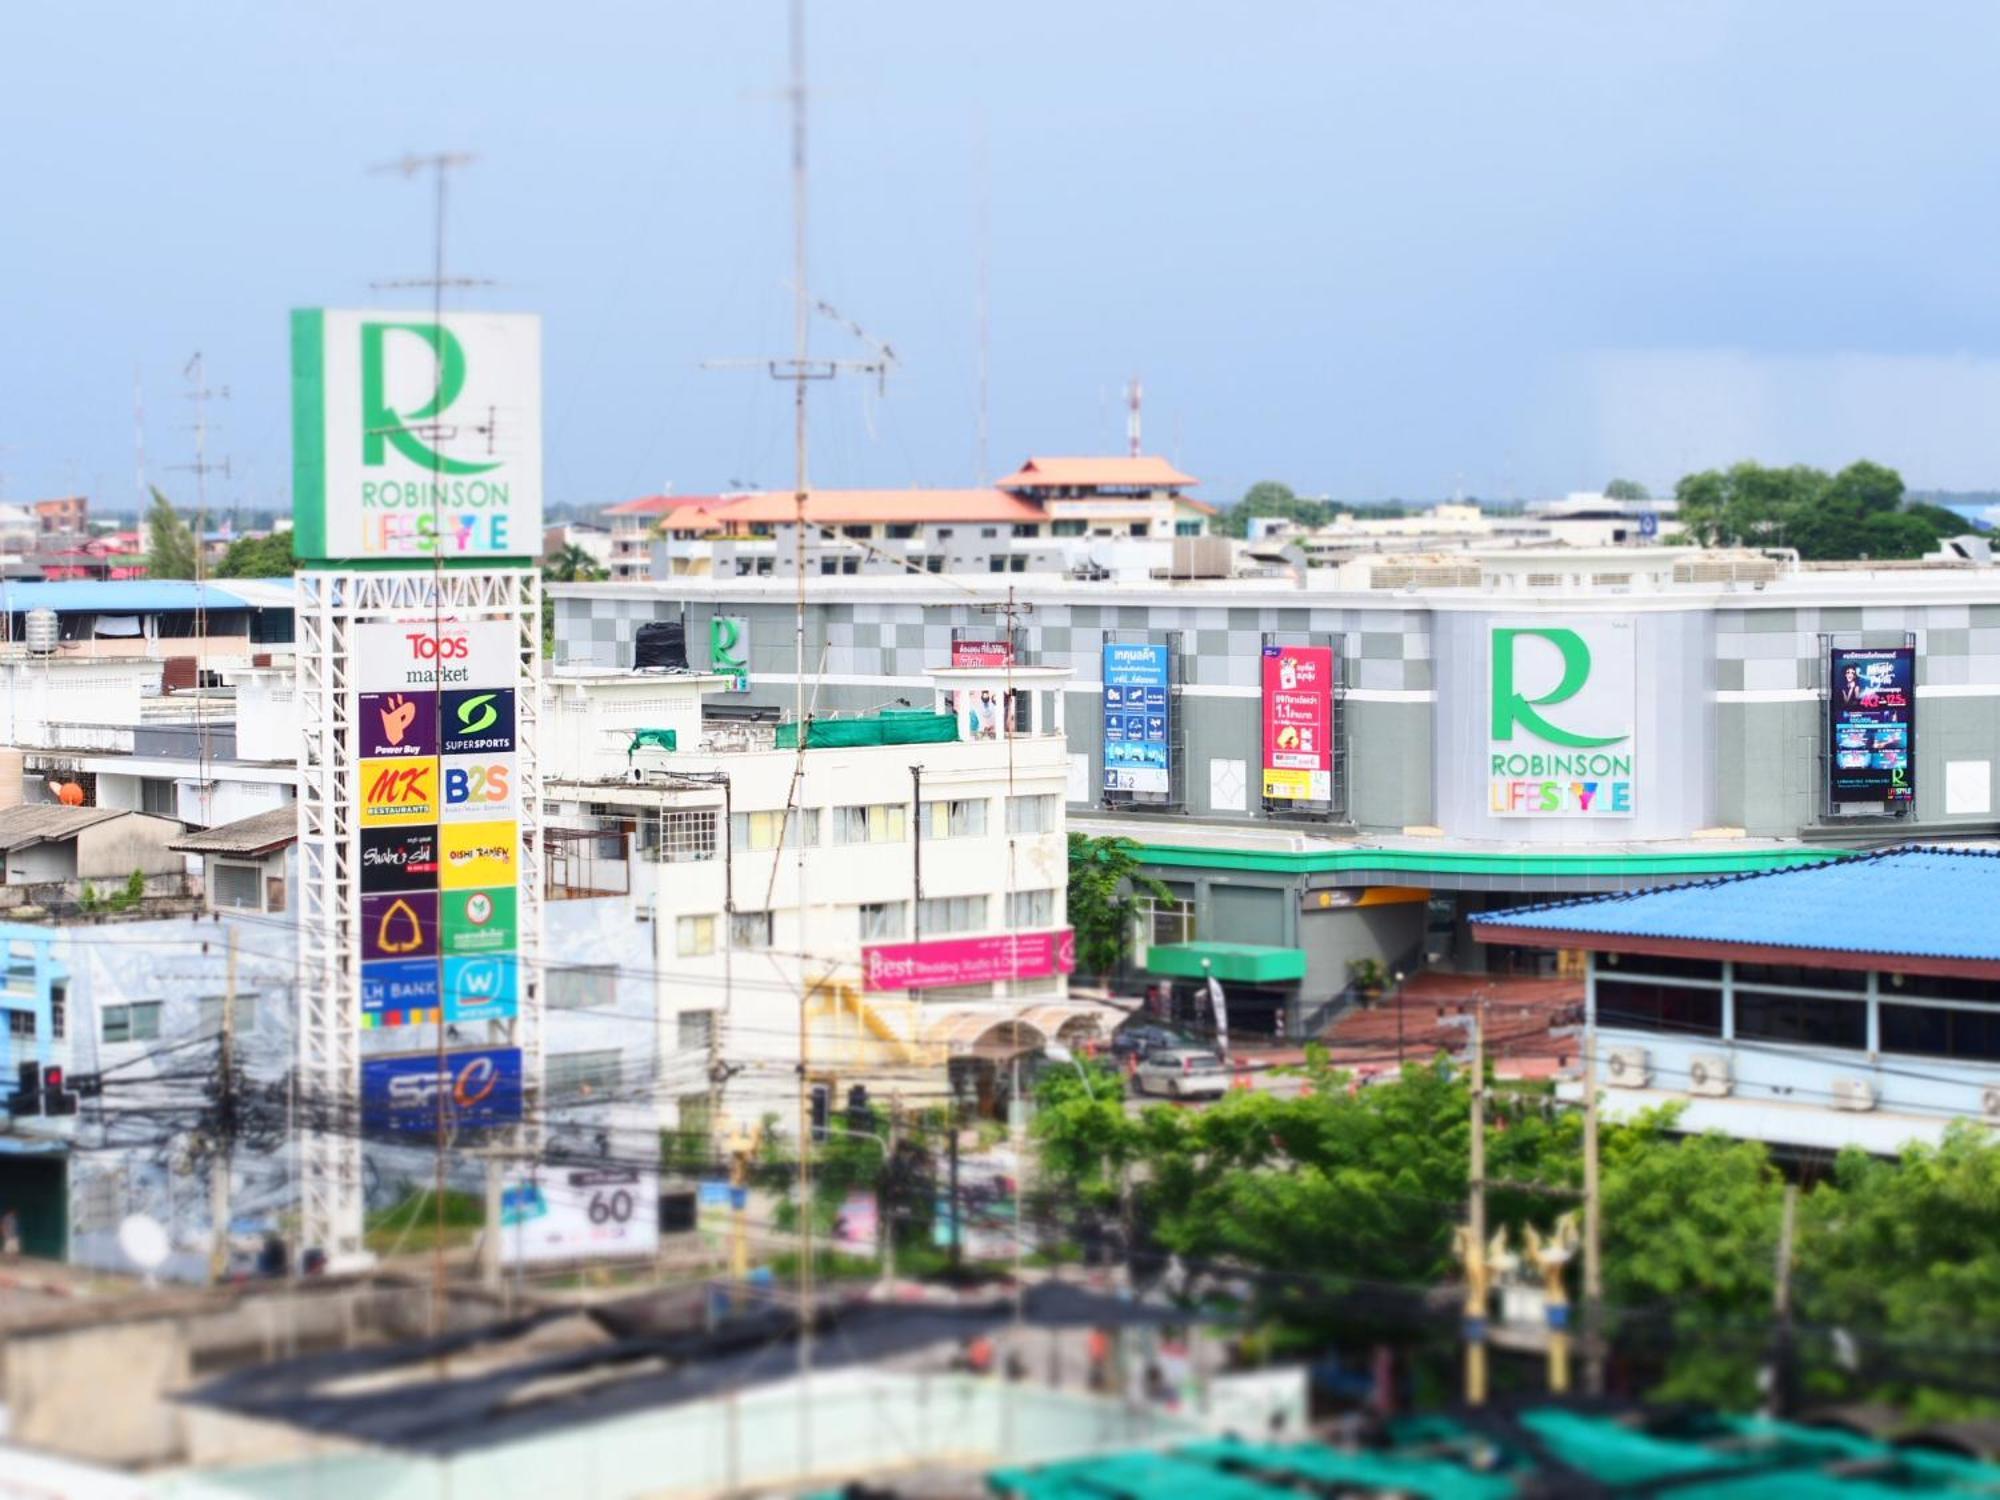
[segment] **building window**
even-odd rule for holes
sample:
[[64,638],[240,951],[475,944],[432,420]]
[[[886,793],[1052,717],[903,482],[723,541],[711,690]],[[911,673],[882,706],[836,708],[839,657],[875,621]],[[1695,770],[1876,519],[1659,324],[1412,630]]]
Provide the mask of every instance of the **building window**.
[[1038,794],[1007,798],[1008,833],[1013,834],[1044,834],[1054,832],[1058,824],[1061,802],[1057,794]]
[[1184,521],[1176,521],[1174,533],[1178,536],[1198,536],[1203,534],[1203,523],[1199,521]]
[[32,1039],[36,1036],[36,1017],[34,1011],[24,1010],[8,1010],[8,1029],[10,1037]]
[[988,925],[988,898],[983,895],[924,899],[919,906],[919,923],[922,935],[926,937],[951,933],[984,931]]
[[987,798],[928,801],[922,804],[922,837],[933,840],[984,836],[986,832]]
[[218,908],[259,910],[261,902],[261,872],[257,866],[216,862],[210,866],[212,878],[211,904]]
[[1881,1047],[1883,1052],[2000,1063],[2000,1012],[1889,1004],[1880,1006]]
[[1652,1031],[1715,1037],[1721,1035],[1721,1000],[1719,991],[1651,983],[1636,979],[1608,979],[1600,977],[1595,989],[1599,1025],[1616,1030]]
[[676,952],[679,957],[709,956],[715,952],[717,919],[713,914],[680,916],[676,923]]
[[981,528],[980,534],[982,539],[989,540],[997,539],[998,535],[998,528],[991,527]]
[[1082,520],[1054,520],[1051,525],[1051,536],[1056,537],[1081,537],[1086,535],[1086,523]]
[[707,1053],[711,1046],[714,1011],[685,1011],[677,1015],[677,1051],[684,1053]]
[[940,556],[932,555],[925,558],[925,569],[928,573],[937,574],[942,573],[944,566],[944,559]]
[[546,1086],[550,1098],[569,1100],[587,1100],[615,1094],[622,1082],[621,1053],[614,1049],[551,1055],[546,1060]]
[[902,901],[863,903],[859,908],[860,939],[864,942],[901,940],[906,936],[908,903]]
[[1027,557],[1017,554],[1009,557],[1008,561],[1009,565],[1008,571],[1014,573],[1024,573],[1027,569]]
[[[1732,974],[1738,986],[1777,987],[1841,991],[1862,995],[1866,989],[1866,976],[1863,972],[1812,968],[1794,965],[1769,965],[1738,962]],[[1661,959],[1631,960],[1656,971]]]
[[51,1038],[57,1040],[61,1040],[67,1037],[67,987],[65,983],[58,982],[51,985],[50,998]]
[[1188,943],[1196,940],[1196,902],[1190,898],[1169,901],[1149,900],[1143,903],[1148,946],[1161,946]]
[[873,529],[871,525],[863,524],[844,525],[840,529],[842,535],[847,537],[866,540],[872,536]]
[[836,576],[839,570],[838,560],[831,557],[825,557],[820,560],[820,571],[823,576]]
[[1150,532],[1149,522],[1133,522],[1130,529],[1130,535],[1135,538],[1144,538],[1149,536]]
[[1012,929],[1030,928],[1036,929],[1053,927],[1056,921],[1056,892],[1052,889],[1011,892],[1008,899],[1008,926]]
[[157,1040],[160,1034],[161,1002],[153,1001],[105,1007],[102,1012],[102,1039],[106,1044]]
[[819,842],[819,814],[817,809],[792,809],[789,814],[783,810],[732,814],[731,833],[734,848],[751,852],[767,851],[779,847],[781,837],[788,848],[815,847]]
[[1016,538],[1036,538],[1039,534],[1039,525],[1032,523],[1016,523],[1012,528],[1012,536]]
[[140,793],[139,812],[170,817],[176,816],[178,807],[177,784],[174,780],[163,778],[141,778],[139,788]]
[[1860,1000],[1817,999],[1791,995],[1768,994],[1738,988],[1735,998],[1734,1034],[1738,1039],[1767,1041],[1836,1048],[1863,1049],[1867,1044],[1866,1003]]
[[1002,555],[994,555],[989,558],[989,571],[993,573],[1002,573],[1006,571],[1007,558]]
[[545,970],[545,1001],[549,1009],[576,1009],[608,1010],[615,1006],[618,968],[614,965],[594,965],[582,966],[552,965]]
[[769,911],[735,912],[731,918],[731,946],[737,949],[770,949],[773,941],[773,913]]
[[716,857],[718,814],[714,809],[666,810],[659,823],[658,858],[669,863],[712,861]]
[[841,575],[856,575],[859,570],[859,559],[854,556],[846,556],[841,561]]
[[273,874],[265,877],[265,910],[269,913],[282,913],[286,908],[286,877],[281,874]]
[[909,523],[895,523],[885,527],[884,535],[887,539],[896,540],[905,540],[914,539],[917,534],[917,528],[915,524]]
[[908,808],[904,803],[886,803],[857,806],[844,806],[833,809],[832,831],[834,845],[846,845],[868,843],[900,843],[907,839]]
[[[199,1002],[198,1034],[204,1036],[217,1036],[222,1032],[225,995],[200,996]],[[235,998],[233,1030],[239,1036],[256,1031],[257,1012],[256,996],[252,994],[240,994]]]
[[6,957],[5,986],[8,992],[19,995],[33,995],[37,987],[37,966],[36,949],[34,943],[17,940],[10,945]]

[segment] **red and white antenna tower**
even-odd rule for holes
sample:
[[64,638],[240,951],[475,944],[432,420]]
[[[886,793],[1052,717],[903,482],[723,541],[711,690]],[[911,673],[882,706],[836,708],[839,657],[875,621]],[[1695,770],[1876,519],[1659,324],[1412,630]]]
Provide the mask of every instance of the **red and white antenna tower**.
[[1140,379],[1135,376],[1127,384],[1127,436],[1129,456],[1136,458],[1141,456],[1142,442],[1142,415],[1143,389]]

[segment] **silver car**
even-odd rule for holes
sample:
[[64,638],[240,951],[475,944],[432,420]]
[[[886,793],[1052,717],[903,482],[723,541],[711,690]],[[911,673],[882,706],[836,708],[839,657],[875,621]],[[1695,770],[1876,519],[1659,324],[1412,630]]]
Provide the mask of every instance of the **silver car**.
[[1161,1049],[1151,1053],[1139,1064],[1134,1077],[1135,1091],[1142,1094],[1157,1094],[1176,1099],[1221,1097],[1229,1088],[1230,1076],[1227,1067],[1214,1053],[1198,1049]]

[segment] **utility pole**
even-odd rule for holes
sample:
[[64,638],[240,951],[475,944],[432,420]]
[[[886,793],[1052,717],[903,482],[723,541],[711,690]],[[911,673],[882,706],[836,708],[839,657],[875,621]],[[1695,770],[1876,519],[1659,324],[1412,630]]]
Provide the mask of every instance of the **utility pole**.
[[233,1153],[232,1146],[237,1120],[233,1058],[235,1025],[237,933],[232,925],[227,934],[225,991],[221,1015],[216,1140],[210,1163],[211,1281],[220,1284],[227,1271]]
[[1585,1363],[1585,1394],[1601,1398],[1605,1387],[1605,1364],[1602,1321],[1602,1281],[1599,1147],[1599,1106],[1597,1072],[1598,1040],[1596,1022],[1595,959],[1586,956],[1586,996],[1583,1067],[1583,1087],[1585,1099],[1584,1136],[1583,1334]]
[[1468,1221],[1465,1263],[1466,1287],[1465,1328],[1465,1399],[1470,1406],[1484,1405],[1488,1393],[1487,1347],[1488,1303],[1487,1212],[1485,1170],[1485,1111],[1483,997],[1473,1002],[1471,1033],[1471,1120]]
[[1787,1183],[1785,1187],[1774,1281],[1774,1350],[1770,1389],[1770,1410],[1773,1417],[1784,1418],[1792,1411],[1792,1346],[1793,1342],[1791,1284],[1798,1190],[1796,1184]]

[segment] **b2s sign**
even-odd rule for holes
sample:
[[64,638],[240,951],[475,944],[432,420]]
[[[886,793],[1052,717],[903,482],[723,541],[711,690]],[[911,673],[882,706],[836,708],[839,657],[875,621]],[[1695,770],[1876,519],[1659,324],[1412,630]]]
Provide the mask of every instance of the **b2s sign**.
[[488,756],[447,756],[442,759],[443,817],[446,821],[476,820],[512,816],[516,805],[516,756],[508,754]]
[[1635,660],[1632,625],[1626,620],[1590,620],[1558,627],[1541,623],[1492,626],[1489,642],[1488,810],[1495,816],[1625,818],[1635,813]]

